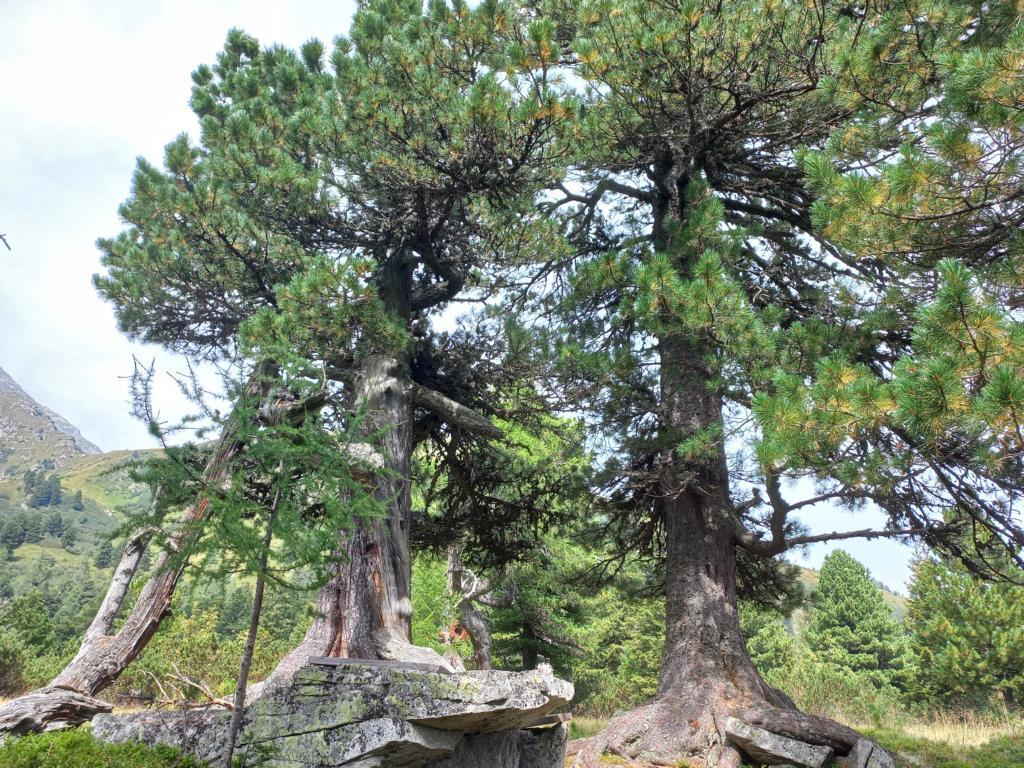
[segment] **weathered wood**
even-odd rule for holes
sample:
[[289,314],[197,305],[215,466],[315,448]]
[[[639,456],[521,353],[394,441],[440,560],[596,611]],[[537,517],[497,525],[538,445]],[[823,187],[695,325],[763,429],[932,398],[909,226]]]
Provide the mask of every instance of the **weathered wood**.
[[[86,646],[100,638],[108,635],[121,608],[147,547],[150,536],[150,531],[136,531],[126,542],[119,563],[115,568],[107,592],[101,605],[85,634],[82,646]],[[157,503],[156,497],[153,503]]]
[[[100,610],[83,639],[77,654],[49,685],[14,699],[0,708],[0,733],[8,732],[5,723],[16,721],[27,708],[35,709],[37,715],[27,721],[35,731],[65,727],[86,721],[96,713],[91,696],[108,687],[142,651],[169,612],[173,595],[186,563],[184,558],[173,565],[168,552],[187,552],[195,534],[195,525],[207,515],[210,506],[205,496],[185,511],[176,532],[168,539],[166,551],[157,558],[153,574],[143,587],[132,609],[120,630],[114,634],[108,634],[138,567],[137,558],[141,558],[142,539],[129,542]],[[233,462],[243,448],[237,410],[231,417],[216,444],[203,472],[203,488],[222,488],[228,480]],[[272,382],[273,364],[268,362],[258,367],[251,375],[241,398],[245,402],[265,398]],[[78,692],[78,697],[70,697],[60,692],[68,690]]]
[[474,668],[485,670],[491,668],[492,633],[489,620],[476,606],[476,601],[491,591],[493,587],[488,580],[481,580],[463,565],[461,543],[457,542],[449,546],[447,572],[448,588],[451,595],[456,598],[460,625],[468,634],[474,650]]
[[409,385],[417,405],[431,412],[446,423],[482,437],[497,438],[503,436],[503,431],[495,425],[487,418],[468,407],[451,399],[437,391],[413,382]]
[[523,726],[524,729],[541,728],[572,721],[572,715],[569,713],[556,713],[539,718]]
[[51,685],[36,690],[13,700],[0,709],[0,734],[16,736],[75,726],[87,721],[97,714],[112,711],[112,706],[108,703],[85,695],[72,689]]

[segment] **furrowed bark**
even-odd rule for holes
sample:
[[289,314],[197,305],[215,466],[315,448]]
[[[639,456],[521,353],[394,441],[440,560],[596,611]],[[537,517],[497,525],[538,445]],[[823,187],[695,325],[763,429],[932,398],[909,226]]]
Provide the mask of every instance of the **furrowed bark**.
[[[173,567],[168,566],[169,558],[166,552],[157,559],[153,574],[144,586],[123,626],[115,634],[109,634],[114,619],[135,574],[144,548],[141,541],[134,538],[128,543],[99,612],[91,624],[75,657],[49,685],[12,700],[0,708],[0,733],[4,733],[18,713],[29,709],[35,713],[29,728],[34,731],[51,730],[76,725],[91,718],[96,711],[91,697],[110,686],[146,646],[170,610],[172,597],[185,566],[184,560]],[[202,479],[204,487],[221,487],[229,476],[233,460],[244,447],[233,419],[239,418],[237,410],[223,431],[205,468]],[[168,541],[168,549],[179,553],[189,547],[194,523],[202,519],[207,512],[208,502],[204,497],[185,511],[179,531]],[[270,364],[263,364],[251,376],[242,396],[245,401],[266,396],[270,382]],[[27,722],[23,715],[18,722]]]
[[[739,623],[736,578],[737,525],[729,493],[729,474],[723,439],[719,437],[714,448],[697,457],[682,457],[674,447],[688,437],[723,434],[722,395],[708,384],[716,378],[707,361],[713,358],[712,342],[695,333],[663,333],[658,339],[660,366],[660,415],[666,444],[659,467],[656,509],[665,525],[666,631],[657,695],[649,704],[618,716],[575,757],[576,768],[599,768],[605,754],[653,765],[693,765],[722,768],[740,765],[741,754],[725,733],[725,721],[732,716],[797,740],[831,747],[841,754],[850,752],[860,735],[837,723],[797,712],[790,698],[763,681],[749,657]],[[669,165],[657,187],[660,191],[653,204],[653,241],[659,252],[673,253],[667,225],[671,216],[683,217],[686,176]],[[678,255],[675,266],[681,275],[688,275],[693,263]]]
[[[414,661],[449,666],[437,652],[415,646],[411,643],[411,558],[408,538],[411,525],[410,467],[413,444],[413,396],[408,353],[368,355],[352,378],[355,402],[366,408],[365,435],[380,441],[377,451],[382,460],[382,468],[370,479],[374,496],[387,513],[383,519],[356,519],[351,530],[340,532],[340,555],[334,577],[319,590],[316,601],[316,615],[302,642],[279,663],[270,677],[250,688],[249,702],[290,681],[293,675],[314,656]],[[401,249],[391,253],[378,274],[380,294],[386,306],[399,318],[408,322],[412,311],[410,300],[411,268]]]

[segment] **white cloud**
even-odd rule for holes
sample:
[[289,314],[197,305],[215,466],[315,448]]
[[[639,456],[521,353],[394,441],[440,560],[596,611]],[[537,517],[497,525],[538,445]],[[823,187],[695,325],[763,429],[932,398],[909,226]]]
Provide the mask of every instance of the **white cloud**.
[[[107,450],[152,444],[152,440],[127,412],[127,381],[134,353],[146,361],[155,356],[163,369],[182,370],[182,363],[156,349],[134,345],[117,332],[111,308],[100,300],[91,286],[91,275],[101,269],[94,239],[118,232],[117,208],[127,194],[136,156],[160,162],[164,145],[184,129],[195,134],[195,121],[187,105],[194,67],[214,60],[230,27],[241,27],[267,44],[276,42],[295,47],[314,35],[327,41],[347,29],[355,3],[312,0],[285,3],[259,0],[128,2],[80,2],[52,0],[18,3],[4,2],[4,45],[0,50],[0,113],[4,127],[0,139],[0,233],[6,233],[13,253],[0,248],[0,364],[32,395],[79,426],[87,437]],[[163,412],[180,413],[184,404],[167,381],[156,393]]]

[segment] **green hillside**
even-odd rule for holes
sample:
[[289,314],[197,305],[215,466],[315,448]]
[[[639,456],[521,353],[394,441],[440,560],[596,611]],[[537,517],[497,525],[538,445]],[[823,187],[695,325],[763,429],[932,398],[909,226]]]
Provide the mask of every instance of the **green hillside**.
[[149,502],[149,489],[131,479],[131,468],[153,451],[116,451],[103,454],[68,421],[36,401],[0,368],[0,558],[5,562],[3,588],[14,596],[38,587],[42,574],[56,568],[67,570],[98,562],[105,568],[105,559],[100,551],[122,523],[125,511],[146,506]]

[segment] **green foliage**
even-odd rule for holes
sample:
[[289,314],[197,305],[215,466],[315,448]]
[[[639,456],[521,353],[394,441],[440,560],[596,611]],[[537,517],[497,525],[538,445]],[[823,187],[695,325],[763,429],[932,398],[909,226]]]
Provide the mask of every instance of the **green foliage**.
[[607,716],[618,710],[635,706],[650,698],[656,692],[664,638],[664,600],[631,594],[628,583],[604,588],[596,594],[582,599],[579,606],[576,632],[577,652],[570,661],[570,674],[577,691],[573,708],[590,714]]
[[[236,586],[225,593],[224,585],[203,580],[190,579],[176,594],[173,611],[140,657],[126,669],[112,689],[118,699],[131,703],[145,703],[161,699],[165,696],[200,701],[205,697],[199,688],[188,684],[182,678],[204,683],[220,695],[227,696],[234,692],[249,619],[251,592],[244,586]],[[301,638],[310,623],[310,592],[272,586],[268,589],[253,659],[252,678],[258,680],[268,675],[280,660]],[[220,619],[236,591],[245,601],[244,612],[236,629]]]
[[865,723],[883,724],[904,713],[904,704],[899,691],[890,685],[879,686],[876,681],[877,675],[869,672],[858,672],[822,660],[799,637],[793,644],[792,659],[788,666],[778,667],[765,672],[765,680],[791,697],[802,711],[848,723],[860,724]]
[[0,623],[5,628],[14,632],[25,645],[36,651],[45,651],[53,640],[54,627],[51,617],[42,595],[38,590],[13,600],[0,615]]
[[[31,485],[32,490],[29,499],[29,505],[34,508],[50,506],[59,506],[63,500],[62,489],[60,479],[55,473],[45,477],[41,476],[34,479]],[[26,478],[25,488],[27,493],[30,485]]]
[[94,565],[98,568],[109,568],[113,563],[113,548],[110,539],[103,539],[97,548],[94,558]]
[[173,749],[162,745],[154,748],[132,743],[124,744],[109,744],[94,740],[87,730],[77,729],[44,734],[35,734],[7,741],[0,748],[0,762],[7,768],[202,768],[204,764]]
[[0,631],[0,696],[8,696],[20,692],[26,685],[24,674],[28,653],[19,634],[7,626],[1,626]]
[[1024,588],[1015,583],[985,582],[965,571],[963,567],[922,555],[916,560],[910,592],[908,623],[917,660],[914,676],[914,693],[927,699],[947,704],[951,702],[983,707],[991,705],[994,695],[1002,699],[1001,703],[1012,707],[1024,700]]
[[882,598],[881,592],[871,579],[866,568],[842,550],[836,550],[826,557],[821,572],[821,579],[814,597],[814,605],[804,636],[807,647],[818,661],[840,672],[851,672],[868,680],[879,689],[889,686],[905,687],[911,660],[906,636]]
[[746,642],[747,650],[755,666],[763,676],[772,676],[787,671],[795,661],[797,655],[793,639],[786,629],[781,616],[776,612],[748,604],[740,604],[740,623]]

